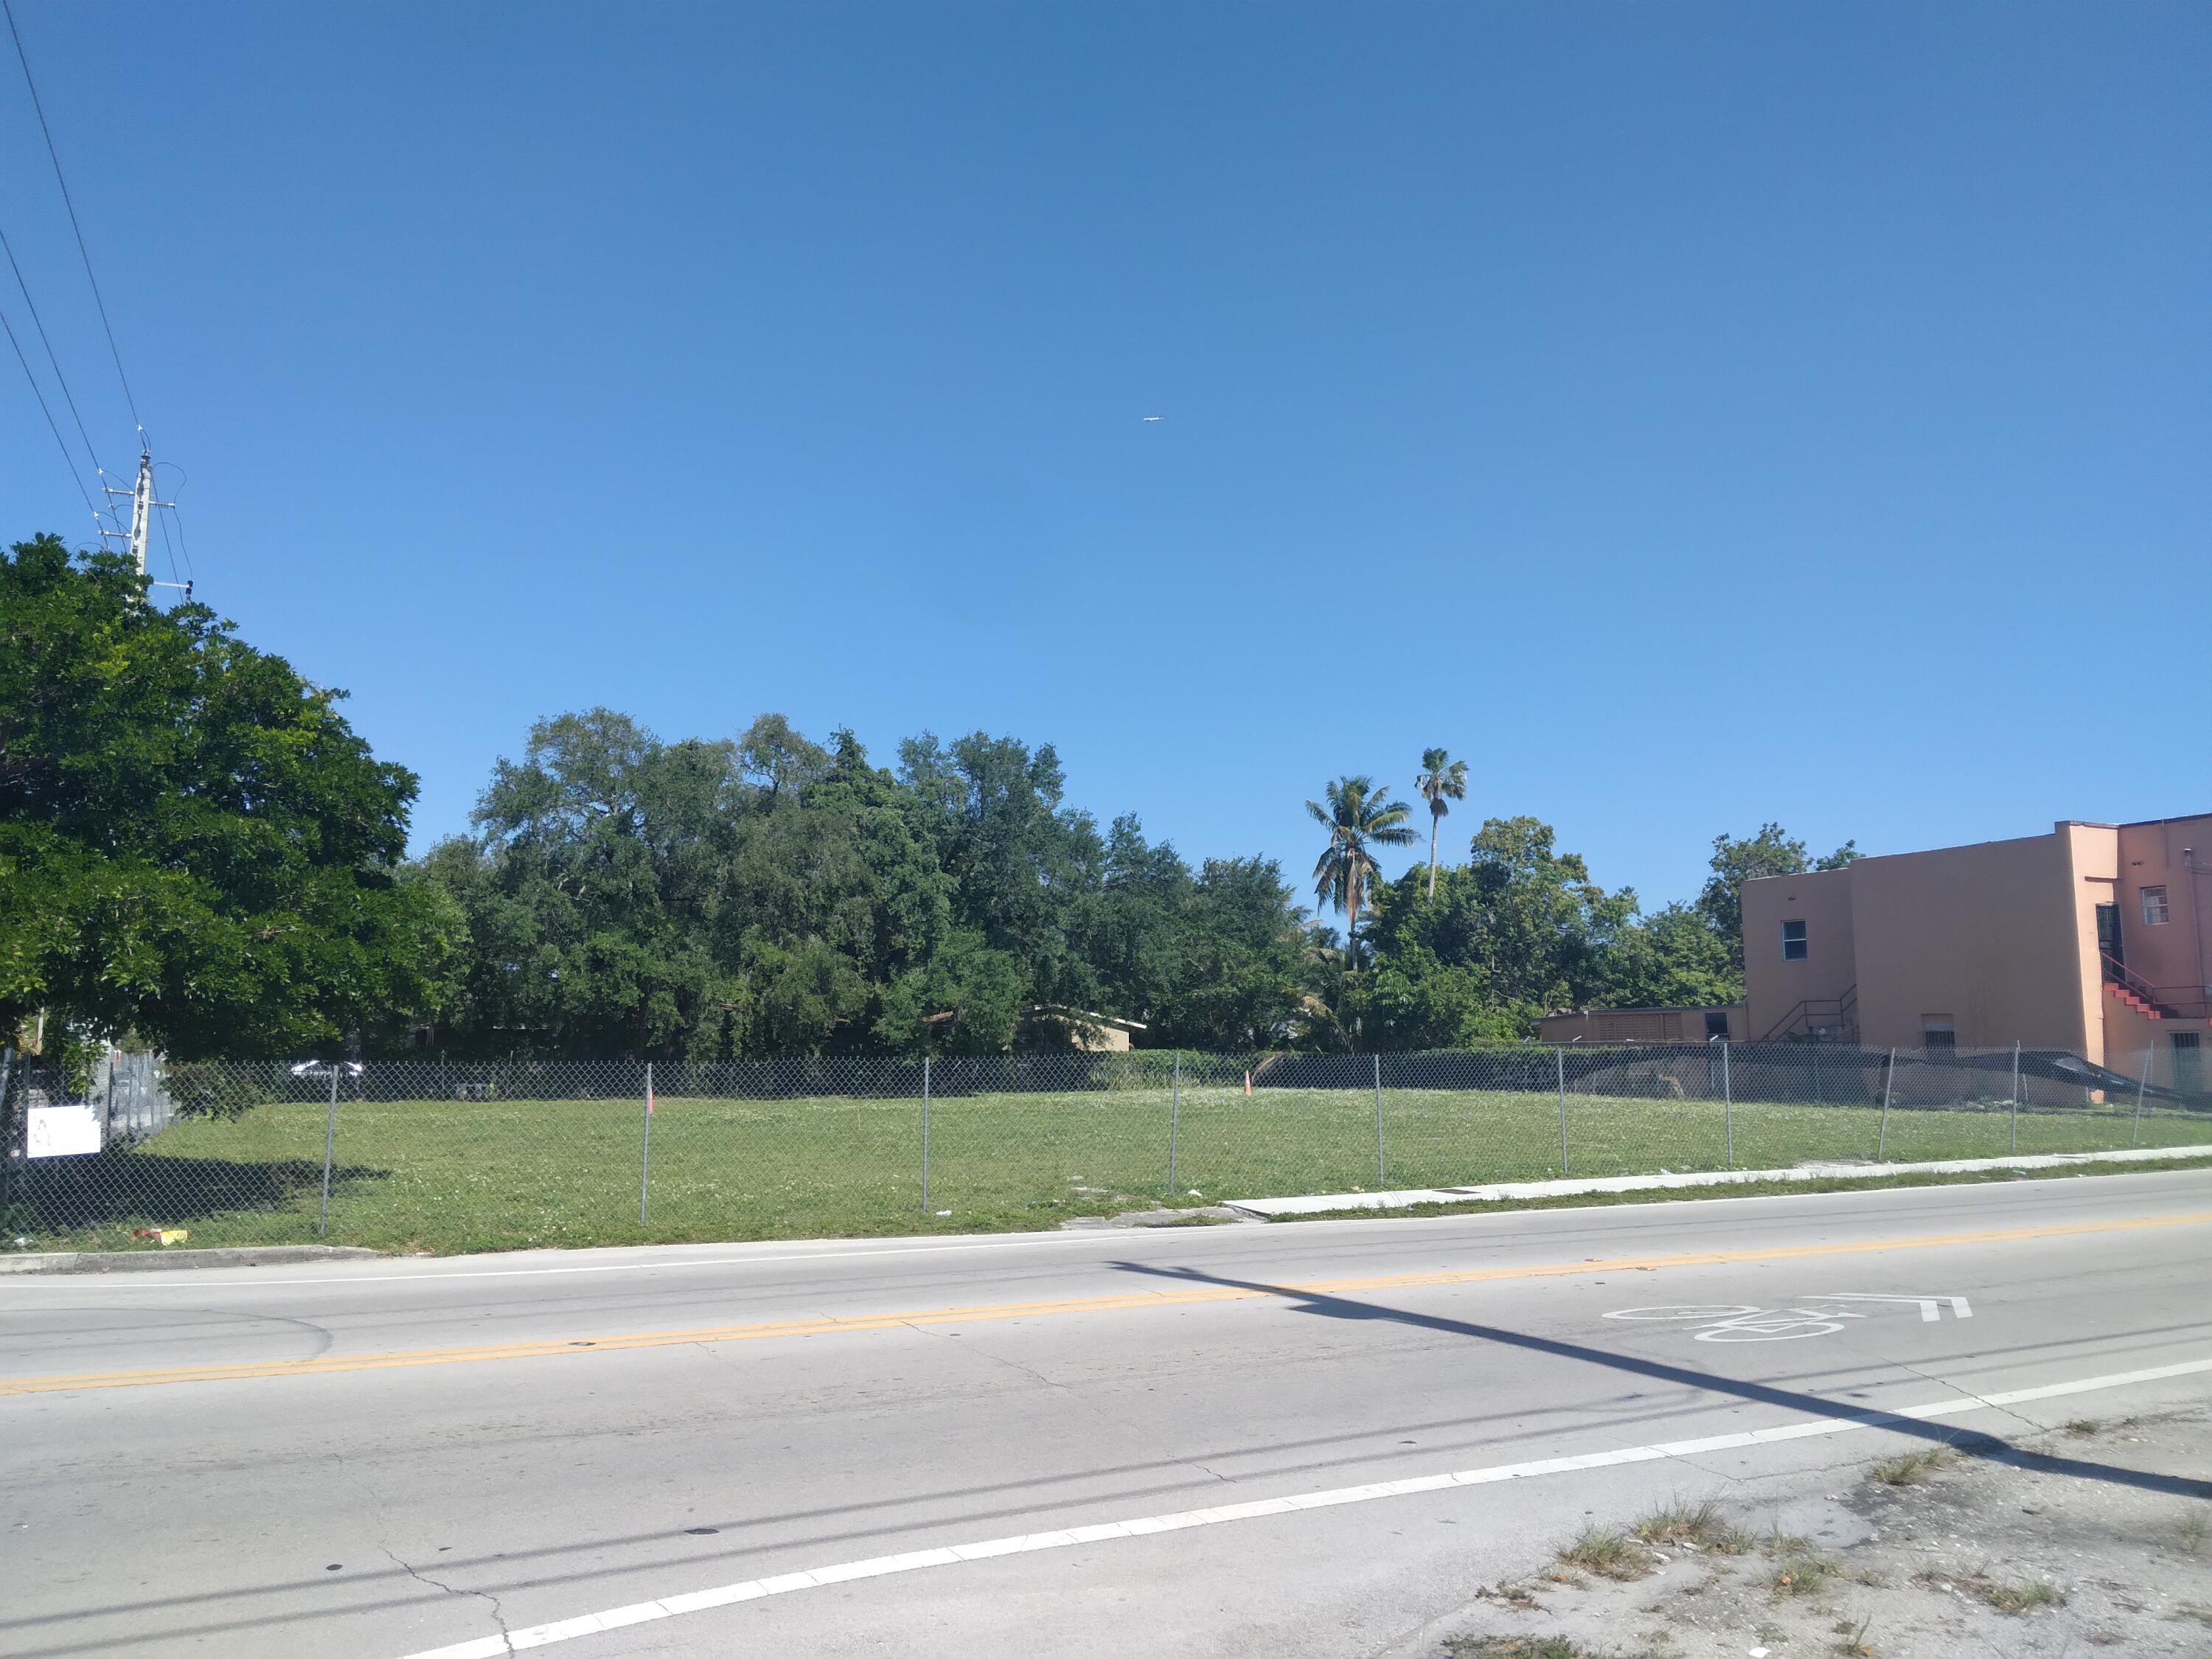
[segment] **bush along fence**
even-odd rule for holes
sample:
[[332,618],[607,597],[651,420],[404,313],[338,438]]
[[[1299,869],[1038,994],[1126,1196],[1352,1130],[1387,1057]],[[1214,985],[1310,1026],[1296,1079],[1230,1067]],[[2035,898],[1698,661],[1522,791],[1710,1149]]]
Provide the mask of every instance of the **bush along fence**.
[[1583,1176],[1778,1168],[1826,1160],[1911,1161],[2212,1143],[2212,1100],[2140,1066],[2132,1075],[2048,1050],[1876,1050],[1824,1044],[1715,1045],[1692,1047],[1536,1047],[1375,1055],[1127,1054],[897,1059],[835,1056],[723,1063],[408,1060],[329,1064],[112,1059],[94,1077],[70,1079],[27,1057],[0,1054],[0,1219],[16,1249],[100,1249],[317,1241],[429,1250],[1019,1228],[1159,1205],[1194,1207],[1240,1199]]

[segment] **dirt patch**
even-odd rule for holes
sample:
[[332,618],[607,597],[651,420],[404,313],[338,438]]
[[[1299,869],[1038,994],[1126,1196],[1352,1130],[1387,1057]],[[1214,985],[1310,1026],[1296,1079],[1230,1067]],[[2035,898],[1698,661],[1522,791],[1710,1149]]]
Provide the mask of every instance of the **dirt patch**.
[[1620,1515],[1565,1540],[1524,1579],[1495,1586],[1436,1630],[1433,1659],[2084,1659],[2100,1652],[2140,1659],[2204,1659],[2212,1653],[2212,1498],[2173,1491],[2171,1482],[2212,1476],[2212,1406],[2145,1418],[2075,1420],[2028,1444],[2065,1467],[1996,1462],[1977,1454],[1972,1441],[1832,1472],[1822,1499],[1788,1504],[1791,1521],[1815,1535],[1779,1530],[1772,1508],[1719,1498],[1683,1499],[1647,1515]]

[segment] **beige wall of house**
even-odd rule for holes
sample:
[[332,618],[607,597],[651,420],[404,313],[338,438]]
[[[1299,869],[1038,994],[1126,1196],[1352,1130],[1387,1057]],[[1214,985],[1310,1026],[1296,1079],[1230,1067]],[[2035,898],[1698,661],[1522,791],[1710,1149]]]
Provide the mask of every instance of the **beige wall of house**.
[[2100,1060],[2103,1042],[2096,1021],[2097,977],[2082,978],[2084,927],[2094,966],[2094,910],[2081,901],[2082,884],[2075,876],[2076,842],[2070,827],[2040,836],[1861,860],[1850,870],[1858,947],[1861,1040],[1870,1046],[1920,1047],[1930,1030],[1948,1022],[1960,1047],[1998,1047],[2018,1041],[2030,1047],[2064,1048]]
[[[2125,963],[2131,971],[2155,988],[2195,988],[2200,995],[2212,980],[2212,885],[2201,867],[2212,851],[2212,814],[2122,825],[2118,829],[2113,900],[2118,905]],[[2145,890],[2159,894],[2167,921],[2155,923],[2146,919]]]
[[[1852,902],[1851,866],[1839,870],[1745,882],[1741,896],[1746,964],[1746,1021],[1749,1041],[1761,1041],[1787,1022],[1802,1005],[1812,1019],[1824,1023],[1840,1017],[1837,1006],[1858,981]],[[1802,960],[1790,960],[1784,952],[1784,923],[1804,922],[1806,953]]]
[[2111,1048],[2107,1033],[2108,994],[2106,991],[2096,921],[2097,906],[2112,902],[2121,831],[2118,826],[2063,822],[2053,832],[2066,838],[2069,848],[2073,915],[2075,994],[2082,1008],[2083,1042],[2069,1046],[2095,1063],[2105,1064]]

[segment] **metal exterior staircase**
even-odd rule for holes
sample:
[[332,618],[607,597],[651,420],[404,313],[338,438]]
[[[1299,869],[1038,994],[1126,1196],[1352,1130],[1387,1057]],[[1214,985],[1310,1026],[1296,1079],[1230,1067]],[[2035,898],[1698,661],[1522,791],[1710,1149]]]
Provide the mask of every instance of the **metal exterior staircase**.
[[2151,985],[2108,953],[2101,953],[2102,973],[2106,988],[2122,1004],[2148,1019],[2154,1021],[2204,1017],[2200,1001],[2195,1008],[2181,1008],[2167,991]]
[[1804,999],[1782,1016],[1759,1041],[1764,1042],[1833,1042],[1849,1044],[1858,1042],[1857,992],[1855,982],[1836,999]]

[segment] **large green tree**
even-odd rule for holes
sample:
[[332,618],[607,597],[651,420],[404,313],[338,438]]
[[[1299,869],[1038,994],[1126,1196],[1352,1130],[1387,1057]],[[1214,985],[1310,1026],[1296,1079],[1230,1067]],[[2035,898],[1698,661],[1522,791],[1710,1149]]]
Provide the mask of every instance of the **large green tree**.
[[1603,956],[1589,1000],[1594,1005],[1627,1007],[1693,1007],[1724,1005],[1741,999],[1742,976],[1725,944],[1693,907],[1676,902],[1622,928]]
[[[459,1049],[726,1057],[922,1042],[931,985],[957,1000],[973,982],[1006,983],[1012,970],[967,952],[963,969],[921,973],[954,931],[951,887],[933,852],[921,807],[844,732],[827,751],[794,732],[780,715],[763,716],[735,742],[661,742],[626,716],[599,708],[538,723],[519,762],[501,762],[475,815],[479,835],[443,842],[425,859],[425,872],[454,895],[467,919],[471,947],[465,998],[443,1039]],[[980,1014],[962,1024],[963,1042],[975,1042]],[[1014,1012],[987,1021],[1011,1034]]]
[[341,694],[310,685],[282,659],[254,649],[204,605],[156,608],[129,560],[99,551],[74,556],[58,537],[17,543],[0,562],[0,1032],[40,1009],[104,1034],[134,1032],[176,1056],[297,1054],[435,1002],[453,914],[435,890],[398,879],[414,775],[375,757],[337,711]]
[[1632,891],[1607,892],[1595,883],[1580,855],[1558,850],[1553,829],[1532,817],[1488,818],[1470,842],[1468,863],[1443,870],[1432,899],[1418,869],[1377,890],[1370,936],[1375,962],[1362,1002],[1363,1027],[1371,1042],[1395,1048],[1433,1048],[1531,1036],[1542,1013],[1590,999],[1637,911]]
[[718,1029],[730,996],[706,926],[723,872],[713,842],[732,798],[743,786],[732,744],[661,744],[628,717],[597,708],[537,723],[519,763],[501,759],[474,814],[480,836],[442,842],[425,860],[428,874],[447,887],[467,917],[471,944],[463,999],[444,1036],[459,1048],[580,1054],[664,1053],[690,1048],[701,1031]]
[[951,888],[956,920],[1022,967],[1030,1002],[1094,1009],[1101,988],[1095,970],[1079,947],[1086,907],[1104,880],[1108,849],[1090,815],[1064,805],[1065,778],[1056,752],[1049,744],[1032,750],[1018,740],[977,732],[945,744],[928,732],[900,744],[900,776]]

